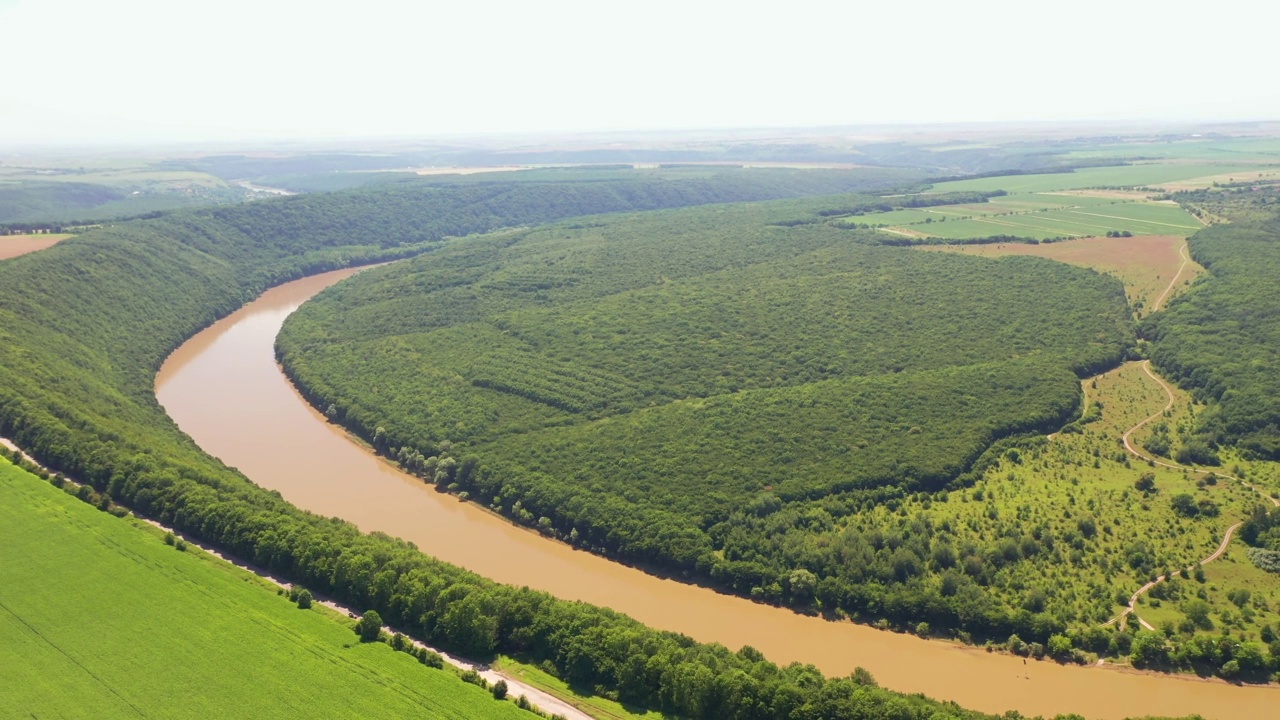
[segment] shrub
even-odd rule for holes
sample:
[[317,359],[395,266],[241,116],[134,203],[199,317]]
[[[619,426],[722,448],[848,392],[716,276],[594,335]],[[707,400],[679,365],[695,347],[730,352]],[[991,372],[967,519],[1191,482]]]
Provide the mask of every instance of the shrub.
[[383,622],[379,613],[374,610],[368,610],[357,623],[355,627],[355,632],[359,635],[362,642],[372,642],[378,640]]

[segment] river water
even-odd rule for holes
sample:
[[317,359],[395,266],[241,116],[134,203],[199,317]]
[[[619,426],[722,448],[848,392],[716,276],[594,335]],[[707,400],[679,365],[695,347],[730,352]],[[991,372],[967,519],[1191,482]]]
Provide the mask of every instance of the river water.
[[503,583],[543,590],[560,597],[614,608],[646,624],[734,648],[750,644],[776,663],[811,662],[831,676],[847,675],[859,665],[869,670],[883,687],[917,693],[992,713],[1010,710],[1046,716],[1074,712],[1093,718],[1200,714],[1207,718],[1280,718],[1280,687],[1236,687],[1225,682],[1104,668],[1087,668],[1023,659],[941,641],[882,631],[848,622],[833,623],[648,574],[569,547],[517,526],[475,505],[438,492],[379,458],[309,406],[286,379],[274,360],[273,341],[286,316],[315,293],[357,271],[344,270],[307,278],[270,290],[259,299],[192,338],[167,360],[156,379],[156,396],[169,414],[202,448],[303,509],[351,521],[365,531],[381,531],[411,541],[427,553]]

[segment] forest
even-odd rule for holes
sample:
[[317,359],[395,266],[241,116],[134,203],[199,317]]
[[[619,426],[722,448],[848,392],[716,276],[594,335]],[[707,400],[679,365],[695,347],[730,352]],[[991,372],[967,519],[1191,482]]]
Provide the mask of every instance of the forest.
[[1264,188],[1180,193],[1181,199],[1232,218],[1234,222],[1213,225],[1189,239],[1190,254],[1210,272],[1195,290],[1145,322],[1141,330],[1151,343],[1151,358],[1160,371],[1195,392],[1197,399],[1210,405],[1198,418],[1195,435],[1185,441],[1186,459],[1203,464],[1217,464],[1215,448],[1231,444],[1264,459],[1280,460],[1280,379],[1274,370],[1280,363],[1280,319],[1273,310],[1280,305],[1280,286],[1274,281],[1280,272],[1280,217],[1276,210],[1276,188]]
[[676,570],[757,599],[954,628],[1003,639],[1014,633],[1043,642],[1065,626],[1041,611],[1006,607],[980,588],[987,563],[972,564],[962,593],[941,591],[920,577],[962,567],[966,555],[1007,563],[995,537],[988,548],[958,549],[922,530],[909,541],[856,543],[859,561],[825,546],[825,534],[867,509],[906,496],[959,488],[1027,434],[1052,432],[1080,414],[1079,378],[1118,365],[1135,339],[1120,283],[1099,273],[1033,258],[979,259],[880,246],[878,234],[818,224],[780,226],[775,220],[837,206],[829,199],[697,208],[578,221],[475,238],[392,267],[375,270],[326,291],[291,317],[277,341],[284,367],[312,403],[426,480],[587,550]]
[[[553,185],[527,186],[528,198],[521,188],[482,188],[474,194],[423,185],[263,202],[213,210],[185,211],[87,232],[47,250],[0,263],[0,431],[55,470],[91,484],[91,502],[127,506],[320,592],[371,610],[427,641],[479,657],[502,651],[548,663],[561,677],[635,703],[687,717],[748,718],[985,718],[952,705],[878,689],[866,676],[828,680],[810,666],[777,667],[748,647],[736,652],[650,629],[610,611],[494,583],[432,559],[407,544],[379,534],[363,534],[348,523],[304,513],[201,452],[164,414],[152,395],[153,374],[167,354],[193,332],[237,307],[272,283],[322,269],[431,251],[442,238],[500,226],[531,224],[556,212],[566,215],[705,200],[715,193],[598,186],[596,192],[565,194],[550,208],[543,202],[564,190]],[[1090,280],[1102,294],[1115,291],[1105,282]],[[537,218],[520,216],[535,207]]]

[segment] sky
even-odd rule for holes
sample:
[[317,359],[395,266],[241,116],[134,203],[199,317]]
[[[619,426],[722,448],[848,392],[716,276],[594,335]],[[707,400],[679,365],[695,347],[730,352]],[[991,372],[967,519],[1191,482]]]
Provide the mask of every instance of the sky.
[[0,0],[0,145],[230,141],[364,137],[440,137],[470,134],[929,123],[1105,120],[1202,121],[1280,119],[1280,84],[1271,80],[1271,24],[1263,21],[1256,0],[1189,4],[1121,0],[1072,2],[809,2],[570,0],[360,0],[356,2],[269,0],[194,2],[163,0]]

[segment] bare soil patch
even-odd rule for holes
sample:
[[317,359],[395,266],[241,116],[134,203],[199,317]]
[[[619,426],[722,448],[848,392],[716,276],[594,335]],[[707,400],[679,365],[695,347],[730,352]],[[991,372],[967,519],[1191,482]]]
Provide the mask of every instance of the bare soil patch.
[[0,261],[48,248],[71,236],[68,234],[39,234],[35,235],[10,235],[0,236]]

